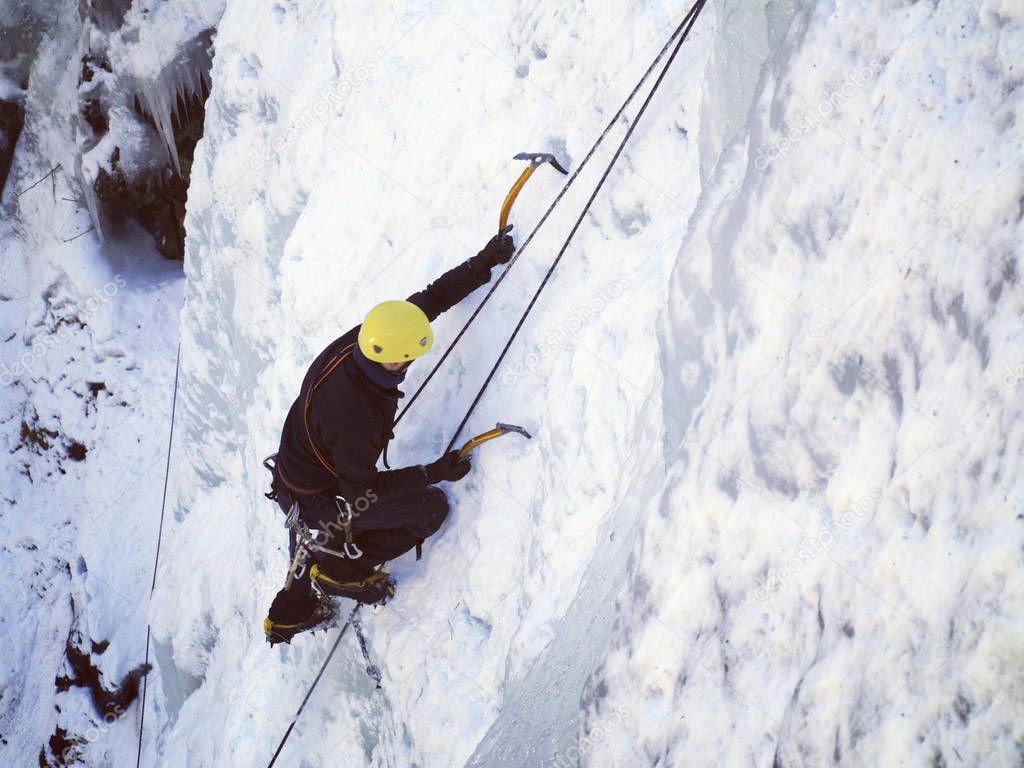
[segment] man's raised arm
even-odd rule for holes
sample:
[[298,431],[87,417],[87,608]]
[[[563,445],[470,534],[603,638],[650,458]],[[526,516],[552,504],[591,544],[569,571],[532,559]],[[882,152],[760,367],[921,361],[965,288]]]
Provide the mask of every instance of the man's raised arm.
[[408,297],[408,301],[419,307],[427,316],[428,320],[432,322],[441,314],[457,304],[478,288],[490,281],[492,267],[509,262],[514,252],[514,243],[508,232],[511,228],[511,224],[501,233],[492,238],[483,249],[476,255],[448,271],[429,284],[426,288]]

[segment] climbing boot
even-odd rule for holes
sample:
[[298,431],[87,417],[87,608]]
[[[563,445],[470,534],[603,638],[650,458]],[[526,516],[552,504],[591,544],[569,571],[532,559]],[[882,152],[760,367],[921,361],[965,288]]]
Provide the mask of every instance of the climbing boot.
[[363,579],[352,581],[339,581],[329,576],[317,565],[313,565],[310,571],[310,578],[313,584],[325,594],[334,597],[342,597],[352,599],[358,602],[373,605],[377,604],[383,605],[395,594],[395,585],[389,574],[382,570],[375,571]]
[[274,621],[269,615],[264,621],[264,630],[267,641],[272,647],[278,643],[290,643],[293,637],[298,633],[332,626],[337,613],[329,600],[322,595],[317,595],[316,600],[312,613],[306,619],[291,623],[279,622]]

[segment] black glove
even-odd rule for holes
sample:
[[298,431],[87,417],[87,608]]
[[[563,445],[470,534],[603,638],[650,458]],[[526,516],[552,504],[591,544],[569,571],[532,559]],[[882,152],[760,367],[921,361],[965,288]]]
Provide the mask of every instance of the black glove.
[[432,485],[442,481],[459,481],[469,473],[471,466],[469,457],[459,459],[459,451],[453,450],[445,454],[434,462],[423,467],[427,478],[428,484]]
[[490,275],[490,269],[500,264],[509,263],[515,251],[513,239],[509,233],[514,225],[507,225],[501,232],[493,237],[478,254],[469,260],[472,268],[479,276],[489,279]]

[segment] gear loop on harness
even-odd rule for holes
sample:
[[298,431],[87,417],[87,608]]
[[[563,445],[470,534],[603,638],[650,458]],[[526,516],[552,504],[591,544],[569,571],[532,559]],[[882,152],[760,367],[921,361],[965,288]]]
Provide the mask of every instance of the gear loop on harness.
[[298,501],[293,501],[285,520],[285,527],[289,531],[292,560],[288,573],[285,589],[289,588],[295,579],[300,579],[307,571],[308,561],[312,553],[325,554],[343,559],[356,560],[362,558],[364,553],[354,541],[351,527],[354,517],[358,516],[358,512],[354,512],[351,505],[342,497],[335,497],[334,501],[339,513],[339,519],[345,538],[340,551],[324,546],[330,538],[327,532],[317,529],[310,529],[308,525],[300,519],[301,510]]
[[[327,532],[317,529],[310,529],[301,519],[301,508],[298,501],[293,501],[284,521],[284,527],[289,531],[291,563],[286,584],[287,589],[296,578],[301,578],[306,571],[307,562],[311,553],[321,553],[344,559],[356,560],[362,558],[364,553],[354,541],[351,522],[360,515],[344,497],[335,496],[333,500],[339,514],[337,520],[344,533],[344,541],[340,551],[328,548],[325,544],[330,538]],[[275,483],[276,454],[272,454],[263,461],[263,465],[272,475],[271,493],[265,494],[268,498],[277,499]]]
[[299,518],[300,512],[298,502],[294,502],[286,519],[286,526],[295,540],[293,565],[289,575],[289,580],[300,577],[303,572],[308,556],[312,553],[319,553],[345,559],[356,560],[361,558],[364,554],[360,547],[355,543],[351,528],[353,519],[359,515],[343,497],[335,497],[334,501],[339,513],[338,524],[343,530],[345,539],[340,551],[325,546],[330,539],[329,532],[321,529],[310,529],[308,525]]

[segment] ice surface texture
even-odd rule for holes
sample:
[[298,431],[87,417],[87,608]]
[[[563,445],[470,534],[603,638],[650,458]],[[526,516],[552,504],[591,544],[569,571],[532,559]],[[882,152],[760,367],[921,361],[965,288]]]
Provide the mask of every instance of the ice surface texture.
[[[452,488],[453,518],[419,563],[399,561],[400,596],[367,626],[385,677],[384,693],[370,696],[354,653],[339,659],[288,746],[294,759],[372,764],[806,765],[1013,759],[1021,733],[1013,667],[1020,567],[1020,398],[1004,377],[1019,363],[1020,134],[1013,118],[1020,96],[1006,94],[1021,24],[1011,11],[902,3],[817,5],[714,3],[527,328],[514,360],[484,401],[476,427],[502,418],[537,428],[538,440],[482,452],[471,480]],[[211,110],[190,205],[189,288],[185,324],[190,473],[177,484],[176,554],[167,560],[156,616],[181,670],[205,679],[152,749],[171,760],[187,749],[204,762],[265,756],[326,647],[320,638],[271,654],[259,645],[259,620],[286,563],[279,514],[261,499],[259,457],[274,448],[281,417],[311,356],[377,301],[405,295],[485,241],[515,167],[504,159],[518,149],[556,149],[574,163],[686,8],[616,7],[614,23],[575,4],[553,12],[534,5],[360,14],[279,7],[255,14],[229,4],[218,40]],[[402,430],[391,456],[396,466],[432,458],[579,205],[572,195]],[[516,212],[517,232],[527,229],[558,180],[532,187]],[[438,339],[450,338],[467,307],[440,321]],[[199,714],[221,737],[214,743],[198,725]]]

